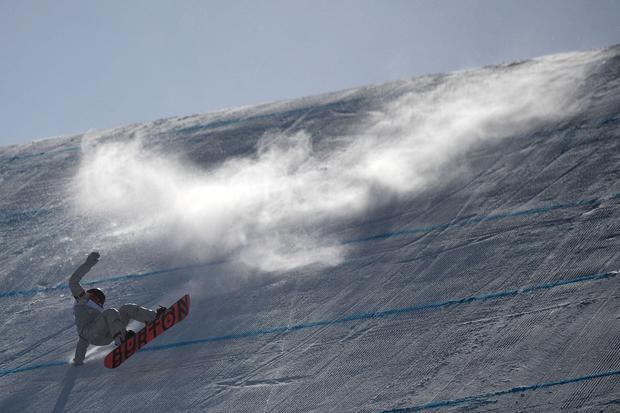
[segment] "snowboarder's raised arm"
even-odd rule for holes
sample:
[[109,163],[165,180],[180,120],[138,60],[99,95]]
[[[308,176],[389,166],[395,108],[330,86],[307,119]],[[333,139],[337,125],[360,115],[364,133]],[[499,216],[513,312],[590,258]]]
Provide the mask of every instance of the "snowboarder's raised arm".
[[69,286],[72,294],[76,299],[82,296],[86,292],[79,283],[84,276],[99,260],[100,254],[96,252],[90,253],[85,262],[81,265],[76,270],[71,276],[69,280]]

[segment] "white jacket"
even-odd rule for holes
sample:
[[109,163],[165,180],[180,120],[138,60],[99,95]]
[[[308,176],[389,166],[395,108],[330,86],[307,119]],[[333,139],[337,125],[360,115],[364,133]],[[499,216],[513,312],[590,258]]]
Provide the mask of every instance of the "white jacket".
[[86,261],[72,274],[69,280],[69,287],[75,299],[75,303],[73,309],[77,331],[80,338],[77,345],[74,361],[77,365],[83,362],[89,342],[82,333],[85,327],[91,324],[99,316],[103,309],[91,300],[88,295],[79,283],[80,281],[96,263]]

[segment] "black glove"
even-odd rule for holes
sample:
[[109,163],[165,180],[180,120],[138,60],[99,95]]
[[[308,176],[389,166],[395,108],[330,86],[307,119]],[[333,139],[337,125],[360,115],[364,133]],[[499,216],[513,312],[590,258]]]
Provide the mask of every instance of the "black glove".
[[98,261],[100,257],[100,254],[97,252],[91,252],[88,257],[87,256],[86,262],[92,265],[96,264]]

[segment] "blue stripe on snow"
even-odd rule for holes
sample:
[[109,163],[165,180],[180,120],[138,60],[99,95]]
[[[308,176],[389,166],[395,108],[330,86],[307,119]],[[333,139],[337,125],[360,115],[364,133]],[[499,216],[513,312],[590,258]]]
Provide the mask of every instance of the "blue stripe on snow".
[[[225,260],[211,262],[184,266],[175,267],[159,270],[143,273],[131,274],[112,277],[104,279],[89,281],[83,281],[80,283],[84,286],[102,285],[117,282],[127,281],[169,273],[201,268],[223,264],[229,261]],[[36,295],[37,293],[46,292],[50,292],[69,289],[68,283],[65,282],[53,287],[39,287],[26,290],[0,291],[0,298],[9,297],[19,297]]]
[[[401,308],[372,312],[355,313],[338,318],[302,323],[291,326],[280,326],[235,333],[192,340],[159,345],[153,345],[145,348],[140,351],[158,351],[182,347],[249,338],[272,334],[287,334],[301,330],[364,320],[381,319],[437,309],[476,302],[506,298],[561,286],[589,281],[608,279],[615,277],[619,273],[615,271],[605,273],[593,274],[571,279],[558,280],[553,282],[521,288],[436,302]],[[14,369],[0,370],[0,377],[34,369],[61,366],[67,362],[53,361],[47,364],[33,365]]]
[[[385,239],[400,236],[426,233],[441,229],[447,229],[451,227],[463,227],[477,224],[481,222],[498,220],[521,216],[531,215],[544,213],[560,209],[567,209],[587,205],[595,205],[606,200],[620,200],[620,192],[613,195],[569,202],[554,204],[548,206],[500,214],[496,214],[471,218],[458,222],[438,224],[432,226],[409,229],[405,229],[398,231],[385,233],[363,238],[343,241],[342,245],[366,242]],[[198,268],[222,264],[228,261],[216,261],[216,262],[177,267],[136,274],[123,275],[83,283],[86,285],[101,285],[112,282],[132,280],[142,278],[189,269]],[[11,297],[15,297],[32,296],[42,292],[49,292],[68,289],[68,283],[63,283],[53,287],[42,287],[25,290],[0,291],[0,298]]]
[[392,232],[384,233],[362,238],[345,241],[342,244],[358,243],[386,239],[392,237],[426,233],[441,229],[447,229],[451,227],[464,227],[477,224],[483,222],[499,220],[516,217],[546,213],[556,210],[563,209],[570,209],[586,205],[596,205],[603,201],[620,198],[620,192],[611,196],[600,197],[583,200],[553,204],[547,206],[498,214],[494,214],[466,219],[462,221],[432,225],[432,226],[407,229]]
[[413,406],[384,411],[381,413],[405,413],[414,412],[469,403],[483,403],[488,402],[490,398],[512,394],[516,394],[531,391],[535,391],[552,387],[575,383],[614,376],[620,375],[620,370],[616,370],[572,378],[556,381],[517,387],[505,390],[465,397],[464,398],[443,400],[420,405]]
[[299,330],[363,320],[378,319],[397,316],[458,305],[510,297],[565,285],[616,277],[617,271],[597,274],[588,275],[571,279],[559,280],[554,282],[517,289],[473,296],[431,303],[374,312],[354,313],[340,318],[303,323],[290,326],[282,326],[211,337],[200,339],[147,347],[141,351],[156,351],[199,344],[203,344],[221,341],[225,341],[271,334],[287,334]]

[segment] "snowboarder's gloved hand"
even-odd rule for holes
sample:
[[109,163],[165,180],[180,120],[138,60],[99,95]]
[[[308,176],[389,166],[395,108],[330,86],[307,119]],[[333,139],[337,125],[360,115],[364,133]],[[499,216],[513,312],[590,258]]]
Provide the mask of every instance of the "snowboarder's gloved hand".
[[72,362],[73,365],[76,366],[80,366],[84,364],[84,362],[83,361],[79,361],[74,359]]
[[87,258],[86,262],[93,265],[97,263],[100,257],[100,254],[97,252],[91,252]]

